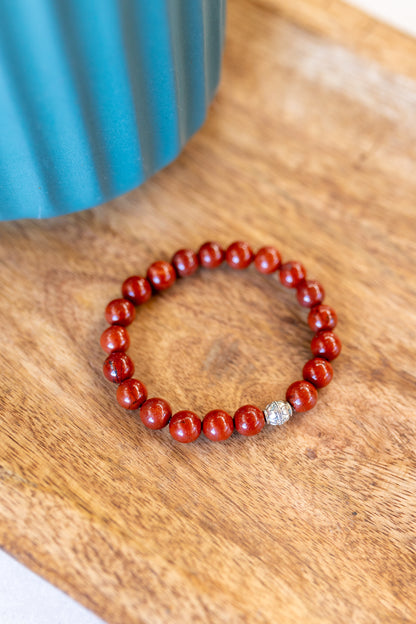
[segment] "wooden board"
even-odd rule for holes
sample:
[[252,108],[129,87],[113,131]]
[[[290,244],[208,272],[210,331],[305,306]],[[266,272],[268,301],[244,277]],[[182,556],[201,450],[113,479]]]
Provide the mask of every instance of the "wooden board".
[[[176,162],[141,188],[100,208],[49,221],[8,223],[0,226],[1,281],[0,316],[1,322],[0,543],[8,552],[113,624],[223,622],[336,623],[416,622],[416,408],[415,374],[416,298],[416,42],[333,0],[231,0],[228,15],[228,38],[222,84],[206,124]],[[236,239],[277,246],[286,259],[299,259],[326,288],[328,301],[337,309],[344,352],[335,365],[335,381],[320,393],[319,406],[278,430],[270,427],[253,440],[235,436],[221,445],[202,439],[192,445],[179,445],[165,432],[146,431],[134,414],[124,412],[115,402],[115,389],[102,378],[99,337],[105,326],[103,309],[129,274],[142,273],[154,259],[168,259],[180,247],[196,248],[210,238],[225,245]],[[167,398],[175,410],[189,408],[200,414],[218,406],[232,411],[249,401],[262,407],[283,395],[310,354],[306,313],[274,278],[224,268],[184,280],[140,310],[131,332],[137,375],[147,384],[150,394]]]

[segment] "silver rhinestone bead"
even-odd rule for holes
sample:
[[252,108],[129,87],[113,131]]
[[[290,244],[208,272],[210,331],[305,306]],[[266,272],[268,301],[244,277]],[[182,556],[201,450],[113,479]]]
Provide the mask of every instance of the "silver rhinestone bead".
[[264,415],[266,423],[270,425],[281,425],[288,421],[291,416],[292,416],[293,412],[291,405],[288,402],[279,400],[281,401],[274,401],[267,406],[264,411]]

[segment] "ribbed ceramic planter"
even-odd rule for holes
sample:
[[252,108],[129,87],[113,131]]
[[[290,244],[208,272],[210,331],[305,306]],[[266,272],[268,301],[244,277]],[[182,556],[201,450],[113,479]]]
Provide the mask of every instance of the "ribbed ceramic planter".
[[0,0],[0,218],[47,217],[91,207],[132,189],[176,157],[185,143],[204,121],[208,105],[218,85],[224,34],[225,0]]

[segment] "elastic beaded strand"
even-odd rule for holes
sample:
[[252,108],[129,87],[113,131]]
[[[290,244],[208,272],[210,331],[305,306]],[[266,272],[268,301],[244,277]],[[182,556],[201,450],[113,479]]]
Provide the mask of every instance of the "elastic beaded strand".
[[[138,410],[142,423],[149,429],[158,430],[168,426],[171,437],[178,442],[187,443],[194,441],[202,434],[211,441],[226,441],[235,431],[244,437],[251,437],[261,432],[265,425],[283,425],[296,413],[308,411],[316,405],[318,394],[317,390],[326,387],[333,379],[333,369],[330,362],[339,356],[342,346],[339,338],[332,330],[337,326],[337,316],[332,307],[322,303],[326,293],[320,283],[312,279],[306,279],[306,270],[300,262],[292,261],[284,263],[278,250],[270,246],[261,247],[255,254],[247,242],[237,241],[228,246],[226,251],[217,243],[211,241],[203,244],[196,253],[189,249],[181,249],[173,255],[171,262],[157,261],[149,266],[145,278],[133,275],[122,283],[122,298],[110,301],[105,310],[105,317],[110,326],[103,331],[100,340],[101,347],[108,355],[103,366],[103,373],[107,380],[117,384],[117,400],[120,406],[129,410]],[[135,307],[146,303],[154,294],[170,288],[177,279],[193,275],[199,268],[210,269],[219,267],[224,261],[232,268],[241,270],[253,263],[257,271],[266,275],[277,273],[282,285],[295,291],[298,303],[309,310],[307,321],[310,328],[315,334],[311,341],[312,358],[303,367],[303,379],[290,384],[286,392],[285,400],[271,401],[263,411],[253,405],[245,405],[236,410],[234,417],[220,409],[211,410],[201,419],[192,411],[182,410],[173,414],[168,402],[160,398],[147,398],[147,389],[141,381],[133,378],[134,365],[126,352],[131,342],[126,328],[135,318]]]

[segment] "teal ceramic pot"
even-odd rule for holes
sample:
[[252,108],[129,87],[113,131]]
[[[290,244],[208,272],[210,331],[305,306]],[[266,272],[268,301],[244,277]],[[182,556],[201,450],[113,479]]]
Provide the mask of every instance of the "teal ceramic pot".
[[219,81],[224,34],[225,0],[0,0],[0,220],[30,217],[44,218],[92,207],[136,187],[175,158],[191,135],[201,126]]

